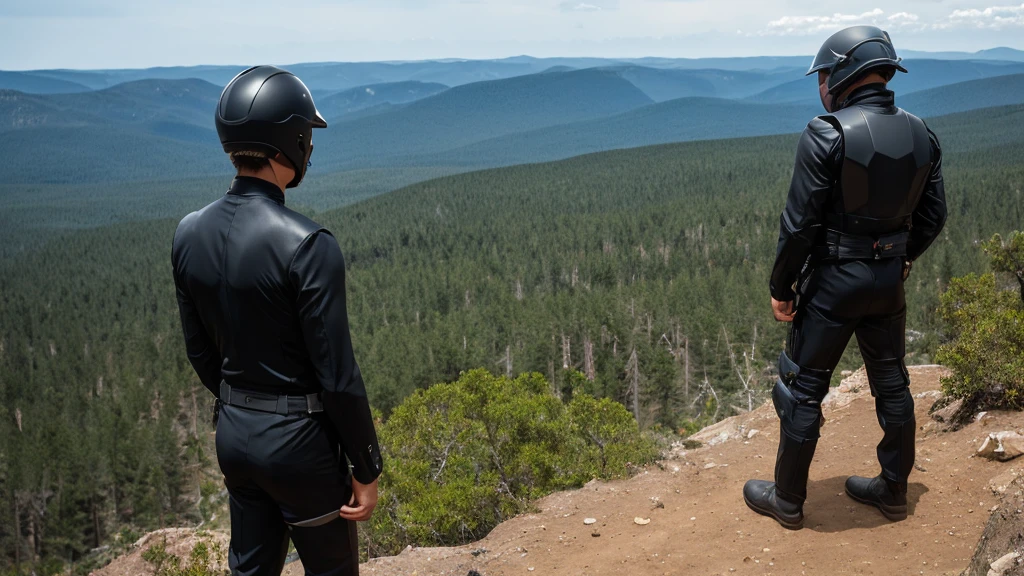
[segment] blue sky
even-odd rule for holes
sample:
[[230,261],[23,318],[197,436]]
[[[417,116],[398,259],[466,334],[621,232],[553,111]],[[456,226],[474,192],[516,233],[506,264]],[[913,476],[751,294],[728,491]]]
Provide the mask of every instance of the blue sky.
[[0,0],[0,69],[17,70],[43,68],[104,68],[266,62],[281,64],[314,61],[409,60],[439,58],[495,58],[517,55],[631,57],[648,56],[689,57],[812,54],[829,32],[849,24],[874,23],[888,29],[901,49],[970,51],[1004,45],[1024,50],[1024,3],[1019,0],[913,0],[890,2],[852,0],[840,3],[809,0],[181,0]]

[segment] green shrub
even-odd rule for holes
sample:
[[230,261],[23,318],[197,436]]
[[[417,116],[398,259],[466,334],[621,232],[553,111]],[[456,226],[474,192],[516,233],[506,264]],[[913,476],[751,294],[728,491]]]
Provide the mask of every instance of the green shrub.
[[183,566],[180,558],[166,551],[166,541],[155,544],[143,552],[142,558],[154,566],[155,576],[221,576],[221,572],[215,570],[213,557],[220,553],[220,546],[200,540],[194,546],[187,560]]
[[405,545],[454,545],[484,537],[496,524],[527,509],[534,499],[558,490],[577,487],[592,479],[626,476],[632,466],[651,462],[657,455],[653,442],[642,436],[634,419],[622,405],[607,399],[596,399],[576,389],[567,405],[540,374],[526,374],[516,378],[498,377],[482,369],[464,373],[457,382],[433,386],[417,392],[396,408],[380,430],[387,465],[381,481],[381,501],[367,537],[370,556],[398,553]]
[[[955,278],[941,298],[939,313],[945,323],[949,342],[940,347],[937,357],[938,361],[952,369],[953,374],[942,381],[944,391],[952,397],[965,399],[963,414],[986,408],[1024,408],[1024,269],[1024,233],[1016,232],[1006,244],[997,234],[990,242],[984,243],[984,249],[992,258],[993,273]],[[1021,284],[1022,293],[1018,295],[1013,284],[1002,279],[1006,272],[1012,273]]]

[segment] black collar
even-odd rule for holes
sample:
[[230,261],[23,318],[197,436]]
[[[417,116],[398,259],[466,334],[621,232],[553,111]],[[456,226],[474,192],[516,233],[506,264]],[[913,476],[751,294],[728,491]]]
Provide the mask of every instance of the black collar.
[[895,106],[895,96],[893,92],[887,89],[885,84],[881,83],[872,83],[859,87],[852,92],[843,103],[842,108],[845,108],[857,105],[883,108],[887,108]]
[[232,182],[227,193],[230,194],[244,196],[259,196],[267,198],[279,204],[283,205],[285,201],[285,196],[281,189],[276,185],[260,178],[245,176],[236,176]]

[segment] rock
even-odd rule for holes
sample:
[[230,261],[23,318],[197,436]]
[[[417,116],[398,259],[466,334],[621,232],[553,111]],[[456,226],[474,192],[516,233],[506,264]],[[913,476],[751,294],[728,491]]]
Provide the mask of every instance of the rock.
[[980,456],[991,459],[1002,461],[1007,461],[1017,457],[1024,453],[1024,436],[1012,431],[1005,431],[997,433],[991,433],[988,435],[977,453]]
[[704,469],[711,469],[716,467],[717,466],[715,463],[711,462],[704,465]]
[[634,519],[634,523],[638,525],[646,525],[650,523],[651,519],[647,518],[635,517]]
[[584,520],[584,524],[587,525],[591,525],[596,523],[598,521],[594,518],[585,518]]
[[1011,552],[991,563],[990,568],[988,572],[988,576],[1003,576],[1015,565],[1017,558],[1021,555],[1017,552]]
[[995,495],[1005,495],[1010,489],[1014,483],[1015,480],[1020,476],[1021,470],[1016,468],[1012,468],[992,478],[989,482],[989,487]]
[[747,440],[751,439],[756,436],[759,432],[759,430],[755,429],[751,429],[747,434]]
[[963,399],[957,399],[944,407],[936,410],[931,413],[931,418],[942,423],[949,423],[961,408],[963,404]]

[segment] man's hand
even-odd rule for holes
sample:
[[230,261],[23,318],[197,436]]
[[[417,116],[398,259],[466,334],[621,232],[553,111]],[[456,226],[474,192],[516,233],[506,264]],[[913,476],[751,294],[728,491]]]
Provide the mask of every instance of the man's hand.
[[772,308],[775,319],[780,322],[793,322],[795,316],[794,301],[789,301],[783,302],[772,298]]
[[371,484],[362,484],[353,478],[352,481],[352,496],[348,504],[340,509],[340,516],[346,520],[355,521],[365,521],[369,520],[378,501],[378,481],[376,478]]

